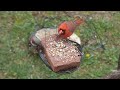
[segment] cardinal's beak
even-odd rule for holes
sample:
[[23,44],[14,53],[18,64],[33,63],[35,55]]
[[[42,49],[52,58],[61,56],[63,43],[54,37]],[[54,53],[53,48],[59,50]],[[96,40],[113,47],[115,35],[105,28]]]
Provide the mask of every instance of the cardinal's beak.
[[58,34],[61,35],[63,32],[61,29]]

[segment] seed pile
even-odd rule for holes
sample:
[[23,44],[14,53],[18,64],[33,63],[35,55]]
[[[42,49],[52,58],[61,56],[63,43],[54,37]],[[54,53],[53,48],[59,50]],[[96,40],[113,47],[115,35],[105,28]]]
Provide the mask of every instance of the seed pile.
[[46,41],[45,45],[46,43],[46,47],[47,47],[49,52],[51,56],[56,58],[56,61],[60,61],[65,62],[71,61],[77,59],[75,58],[80,56],[79,53],[80,55],[78,48],[77,47],[73,45],[73,43],[67,40],[62,40],[56,41],[55,38],[54,39],[51,35],[50,37],[46,38],[45,43]]

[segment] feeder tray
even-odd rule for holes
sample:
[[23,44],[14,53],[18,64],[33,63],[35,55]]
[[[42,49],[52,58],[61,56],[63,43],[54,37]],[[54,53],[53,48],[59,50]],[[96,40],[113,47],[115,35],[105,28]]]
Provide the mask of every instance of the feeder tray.
[[[40,48],[38,51],[40,57],[45,64],[51,69],[55,72],[63,71],[73,69],[71,68],[75,68],[79,67],[81,60],[81,56],[82,58],[81,54],[82,50],[81,52],[81,46],[77,43],[73,41],[67,39],[67,40],[64,39],[56,40],[57,36],[56,29],[42,29],[38,31],[31,36],[30,41],[31,39],[37,41],[37,43]],[[34,39],[36,36],[37,40]]]

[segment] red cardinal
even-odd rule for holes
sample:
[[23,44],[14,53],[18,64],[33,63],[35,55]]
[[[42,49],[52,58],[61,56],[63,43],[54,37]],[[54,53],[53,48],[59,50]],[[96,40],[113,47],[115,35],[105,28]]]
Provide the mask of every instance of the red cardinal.
[[82,22],[83,24],[83,19],[79,18],[78,18],[74,21],[66,21],[61,24],[58,28],[58,31],[59,37],[65,38],[64,39],[71,36],[76,29],[78,25],[79,26]]

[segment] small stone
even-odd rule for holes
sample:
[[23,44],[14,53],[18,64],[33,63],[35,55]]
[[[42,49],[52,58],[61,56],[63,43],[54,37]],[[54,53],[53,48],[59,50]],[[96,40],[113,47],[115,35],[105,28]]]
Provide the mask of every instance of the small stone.
[[5,77],[7,74],[8,73],[4,73]]
[[34,65],[32,65],[32,68],[34,68]]

